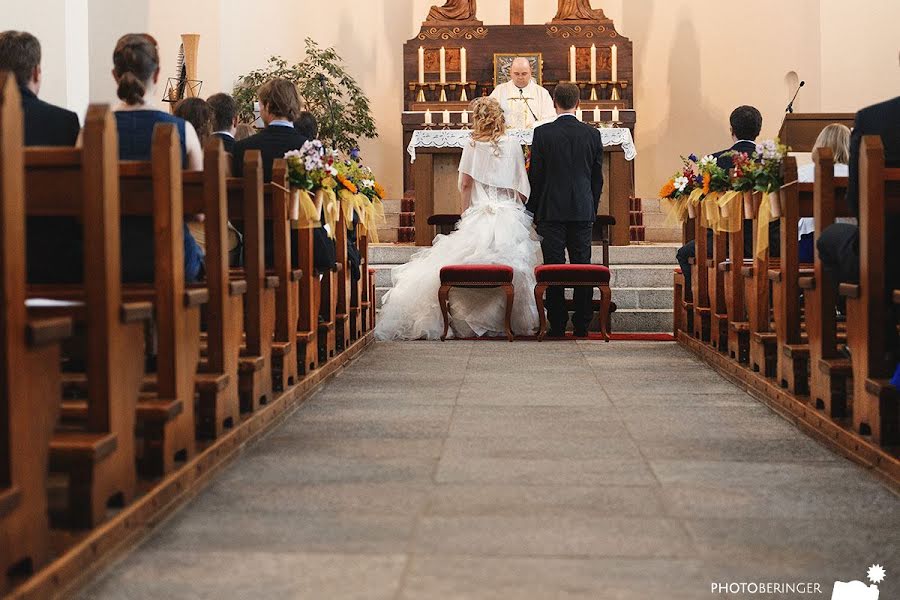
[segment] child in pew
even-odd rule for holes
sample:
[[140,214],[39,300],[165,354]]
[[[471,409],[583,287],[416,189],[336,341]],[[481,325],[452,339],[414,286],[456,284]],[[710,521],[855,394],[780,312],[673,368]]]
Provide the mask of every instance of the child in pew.
[[[112,74],[118,85],[117,95],[123,102],[114,108],[119,141],[119,156],[121,160],[151,160],[153,130],[157,123],[172,123],[176,125],[181,141],[183,167],[192,170],[203,170],[203,157],[199,137],[191,123],[156,108],[153,103],[160,74],[158,47],[155,39],[146,34],[127,34],[119,39],[113,54],[114,67]],[[122,252],[122,277],[125,282],[152,282],[154,278],[154,240],[152,219],[147,217],[123,216],[121,228]],[[202,251],[185,223],[184,230],[184,256],[185,278],[189,283],[195,281],[200,277],[204,257]]]
[[[813,150],[820,148],[831,148],[834,158],[834,177],[847,177],[849,173],[850,137],[851,133],[849,128],[842,124],[832,124],[827,126],[821,131],[814,144]],[[812,263],[814,259],[814,245],[815,223],[813,218],[807,217],[800,219],[798,228],[799,240],[799,259],[801,263]],[[802,183],[809,183],[815,180],[815,164],[810,163],[798,167],[798,181]],[[856,224],[856,220],[851,218],[838,218],[837,222]]]

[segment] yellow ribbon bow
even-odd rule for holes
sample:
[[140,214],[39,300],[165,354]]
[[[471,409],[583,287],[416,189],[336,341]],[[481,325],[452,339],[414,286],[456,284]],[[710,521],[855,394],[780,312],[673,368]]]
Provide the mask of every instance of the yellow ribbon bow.
[[742,196],[740,192],[734,191],[728,191],[721,195],[717,202],[720,213],[718,224],[719,231],[728,232],[735,232],[740,231],[742,224]]

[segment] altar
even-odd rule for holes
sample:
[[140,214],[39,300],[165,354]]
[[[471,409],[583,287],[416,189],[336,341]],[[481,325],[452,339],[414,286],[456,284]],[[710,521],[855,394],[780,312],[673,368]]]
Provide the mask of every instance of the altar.
[[[432,6],[418,35],[404,44],[404,103],[402,115],[404,164],[404,197],[415,210],[415,244],[430,245],[435,231],[426,223],[432,214],[458,214],[457,169],[462,147],[468,137],[470,100],[487,95],[511,79],[512,61],[519,56],[530,63],[534,82],[552,94],[558,82],[574,82],[582,90],[578,118],[600,129],[604,144],[604,193],[600,200],[600,213],[614,216],[617,224],[612,230],[613,245],[628,245],[630,238],[630,200],[634,195],[634,130],[637,119],[634,103],[633,42],[617,32],[612,21],[599,9],[592,8],[589,0],[560,0],[557,13],[544,24],[525,25],[524,0],[510,0],[510,25],[487,25],[477,19],[476,0],[448,0],[441,6]],[[530,130],[512,130],[525,145],[530,142]]]
[[[407,147],[410,162],[413,166],[416,195],[415,228],[415,245],[426,246],[431,244],[434,232],[427,219],[434,214],[457,214],[461,212],[460,199],[457,189],[457,170],[462,150],[472,137],[469,129],[418,129],[413,132]],[[604,147],[604,191],[600,201],[599,213],[612,215],[622,226],[613,228],[612,245],[628,245],[629,199],[632,195],[633,185],[633,173],[632,162],[637,154],[630,128],[599,128]],[[531,145],[534,129],[517,129],[506,132],[508,136],[520,142],[523,147]]]

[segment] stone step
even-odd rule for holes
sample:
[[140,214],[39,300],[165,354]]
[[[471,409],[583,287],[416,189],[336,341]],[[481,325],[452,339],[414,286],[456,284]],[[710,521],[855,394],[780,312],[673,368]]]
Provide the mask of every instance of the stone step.
[[[672,288],[618,288],[612,290],[612,300],[616,303],[618,310],[645,309],[667,310],[672,312],[673,292]],[[376,307],[381,309],[383,297],[391,287],[376,287]],[[572,290],[566,290],[566,298],[572,298]],[[595,289],[594,297],[599,298],[599,291]]]
[[614,333],[670,333],[673,328],[673,311],[669,309],[623,309],[613,314],[611,320],[611,328]]
[[[610,248],[610,266],[621,265],[676,265],[675,253],[680,244],[674,243],[662,244],[634,244],[627,246],[615,246]],[[412,256],[423,248],[412,245],[374,244],[369,247],[370,264],[389,265],[403,264],[409,261]],[[602,247],[594,246],[592,250],[592,263],[599,264],[602,260]],[[678,239],[673,241],[680,241],[680,233]]]
[[645,230],[645,238],[647,242],[672,244],[676,248],[681,245],[682,236],[682,232],[680,228],[675,229],[663,227],[647,227]]
[[383,203],[385,214],[396,214],[401,212],[401,206],[402,200],[398,199],[390,199],[382,201]]
[[[619,265],[612,268],[611,286],[614,290],[618,288],[646,288],[671,289],[673,268],[667,265],[662,266],[648,265]],[[374,264],[370,263],[375,270],[375,281],[376,287],[391,287],[391,269],[397,265]]]
[[662,213],[661,203],[659,199],[651,199],[643,198],[641,201],[641,205],[642,211],[644,215]]

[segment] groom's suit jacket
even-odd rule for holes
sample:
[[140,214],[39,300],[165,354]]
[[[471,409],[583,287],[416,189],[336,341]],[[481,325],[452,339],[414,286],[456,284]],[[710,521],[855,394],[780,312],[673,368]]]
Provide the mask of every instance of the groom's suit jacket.
[[577,120],[574,116],[562,115],[553,122],[537,127],[534,131],[529,179],[531,186],[531,193],[526,209],[534,214],[535,221],[566,222],[594,222],[603,186],[602,164],[603,146],[599,131]]

